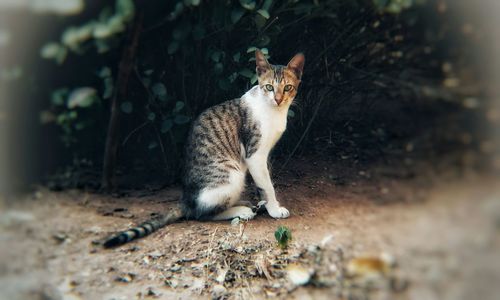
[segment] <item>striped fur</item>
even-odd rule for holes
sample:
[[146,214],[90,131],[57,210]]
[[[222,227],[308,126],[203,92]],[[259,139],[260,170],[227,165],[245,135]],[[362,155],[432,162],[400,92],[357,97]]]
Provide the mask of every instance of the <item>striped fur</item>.
[[285,218],[289,216],[288,210],[280,205],[276,197],[273,185],[270,178],[267,161],[270,152],[286,129],[287,113],[299,86],[304,63],[304,56],[298,53],[287,66],[271,65],[260,51],[256,51],[256,68],[259,84],[248,91],[240,98],[227,101],[206,110],[193,122],[186,144],[185,161],[183,179],[183,193],[180,206],[166,216],[145,222],[138,226],[113,236],[104,243],[104,247],[114,247],[147,235],[158,229],[182,218],[204,220],[223,220],[235,218],[252,219],[255,214],[250,207],[237,204],[245,187],[245,180],[248,170],[259,189],[261,196],[266,202],[266,209],[272,218]]

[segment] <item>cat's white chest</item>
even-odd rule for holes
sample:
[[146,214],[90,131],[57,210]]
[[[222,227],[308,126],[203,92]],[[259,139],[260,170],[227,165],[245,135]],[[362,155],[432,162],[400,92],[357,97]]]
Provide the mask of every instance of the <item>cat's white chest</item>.
[[286,128],[287,122],[287,113],[288,109],[274,107],[269,104],[270,99],[264,99],[258,92],[258,87],[254,87],[247,95],[250,94],[251,96],[244,99],[248,102],[252,112],[252,117],[259,125],[261,137],[259,143],[259,147],[264,151],[269,152],[281,137]]
[[270,150],[277,142],[281,137],[283,133],[286,129],[286,115],[284,116],[281,114],[275,113],[271,113],[263,116],[259,120],[262,137],[261,143]]

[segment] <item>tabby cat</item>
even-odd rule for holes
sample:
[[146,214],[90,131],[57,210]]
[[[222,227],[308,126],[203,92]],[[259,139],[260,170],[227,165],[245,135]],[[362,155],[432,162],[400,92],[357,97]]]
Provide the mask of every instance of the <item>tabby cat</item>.
[[248,220],[256,216],[251,207],[245,205],[240,202],[240,196],[244,190],[246,173],[249,171],[265,203],[265,208],[272,218],[286,218],[290,215],[289,211],[278,202],[268,169],[268,155],[286,128],[288,110],[297,93],[303,71],[305,56],[300,53],[294,56],[286,66],[269,64],[263,53],[257,50],[255,53],[258,84],[245,93],[241,98],[228,101],[207,109],[193,123],[187,142],[181,204],[169,213],[146,222],[136,227],[113,236],[103,243],[105,247],[114,247],[144,236],[181,218],[205,220],[229,220],[237,217]]

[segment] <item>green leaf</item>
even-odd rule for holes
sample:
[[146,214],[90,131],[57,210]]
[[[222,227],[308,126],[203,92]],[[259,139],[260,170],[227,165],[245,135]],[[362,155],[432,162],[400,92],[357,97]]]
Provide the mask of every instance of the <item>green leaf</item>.
[[181,125],[189,122],[190,120],[191,119],[187,116],[183,115],[176,115],[174,121],[176,124]]
[[267,10],[265,11],[269,11],[270,8],[273,2],[273,0],[265,0],[263,6],[262,4],[262,9]]
[[256,14],[254,17],[254,22],[258,30],[262,29],[266,24],[267,22],[267,19],[261,15],[260,14]]
[[[79,33],[77,32],[79,31],[78,27],[72,26],[66,28],[62,34],[61,39],[62,44],[67,47],[74,50],[78,48],[81,42]],[[95,36],[95,32],[99,29],[94,26],[93,30],[92,31],[94,36]]]
[[102,67],[98,72],[97,75],[101,78],[110,77],[111,75],[111,70],[110,68],[105,66],[106,67]]
[[175,53],[179,48],[179,43],[176,41],[172,41],[168,46],[167,51],[169,55],[171,55]]
[[214,71],[216,75],[217,73],[217,75],[222,73],[223,71],[223,64],[219,62],[220,63],[216,63],[214,67]]
[[151,141],[148,146],[148,149],[151,150],[157,147],[158,145],[159,144],[155,141]]
[[63,113],[59,114],[56,118],[56,122],[58,125],[62,125],[66,122],[67,118],[66,114]]
[[47,59],[52,59],[56,61],[56,63],[61,64],[63,63],[67,56],[67,48],[62,45],[58,43],[47,43],[49,44],[44,45],[40,51],[40,54],[42,58]]
[[232,83],[237,79],[238,75],[239,74],[235,72],[231,74],[228,78],[231,83]]
[[222,56],[223,52],[221,51],[214,51],[211,56],[212,61],[216,62],[216,63],[220,61],[220,59]]
[[161,132],[164,133],[168,132],[173,126],[174,123],[173,122],[171,119],[165,119],[162,123],[161,128]]
[[124,18],[120,15],[115,15],[109,19],[106,25],[111,33],[114,35],[116,35],[116,34],[124,31],[126,27]]
[[124,20],[129,21],[133,19],[135,8],[133,0],[117,0],[116,3],[116,7],[117,13],[121,15],[124,19]]
[[153,122],[155,119],[156,118],[156,114],[153,112],[149,112],[147,117],[148,119],[149,120]]
[[86,123],[84,122],[77,122],[74,126],[76,130],[81,130],[85,128],[86,127]]
[[161,98],[167,96],[167,89],[163,83],[159,82],[156,82],[151,89],[155,95],[156,96],[159,98]]
[[256,73],[247,68],[245,68],[238,72],[241,75],[247,78],[251,79],[255,74]]
[[47,59],[51,59],[56,57],[61,47],[64,47],[58,43],[54,42],[49,42],[42,47],[40,51],[40,56],[43,58]]
[[232,10],[231,15],[231,20],[233,24],[235,24],[242,18],[245,13],[245,11],[244,10],[240,8],[235,8],[237,9]]
[[262,48],[260,49],[263,54],[267,56],[269,53],[267,48]]
[[247,53],[255,52],[258,48],[253,46],[251,48],[250,46],[247,50]]
[[295,117],[295,112],[293,110],[289,109],[287,115],[289,115],[287,116],[291,118]]
[[103,80],[104,82],[104,90],[102,96],[103,99],[110,99],[113,93],[114,87],[113,79],[111,77],[107,77]]
[[256,74],[254,74],[252,78],[250,80],[251,84],[255,84],[257,82],[258,78]]
[[415,0],[400,0],[401,4],[402,7],[406,9],[410,8],[413,5],[414,1]]
[[269,19],[270,17],[270,16],[269,12],[263,9],[258,9],[260,10],[257,10],[258,15],[259,14],[266,19]]
[[150,69],[146,70],[142,73],[147,76],[151,76],[154,72],[154,71],[153,69]]
[[261,47],[267,46],[270,43],[271,39],[268,35],[263,35],[258,39],[257,44]]
[[77,111],[73,110],[67,113],[68,119],[69,119],[73,120],[77,118],[78,114]]
[[125,114],[130,114],[133,110],[133,106],[131,102],[130,101],[126,101],[126,102],[121,103],[120,107],[122,112],[127,113]]
[[255,1],[251,0],[241,0],[239,1],[241,5],[241,6],[248,10],[252,10],[255,9],[256,4]]
[[177,113],[183,109],[185,105],[185,103],[181,101],[177,101],[174,110],[173,108],[173,112]]
[[239,62],[240,60],[241,55],[240,52],[237,52],[237,53],[233,55],[233,61],[235,62]]
[[274,236],[277,241],[280,248],[285,249],[287,248],[289,243],[292,239],[292,234],[290,230],[290,229],[285,226],[279,226],[275,232]]
[[110,44],[108,40],[100,39],[96,39],[95,38],[94,43],[97,49],[97,52],[101,54],[104,53],[108,52],[111,48]]
[[64,105],[66,97],[67,97],[69,93],[69,89],[67,88],[59,88],[52,92],[51,97],[51,103],[57,106],[59,106]]
[[175,7],[174,9],[175,10],[170,13],[168,18],[170,21],[174,20],[183,13],[184,9],[184,6],[182,2],[178,2]]
[[390,0],[373,0],[373,2],[378,9],[381,10],[385,8],[389,1]]
[[88,87],[84,87],[82,88],[78,88],[72,91],[68,98],[67,106],[69,109],[73,109],[77,107],[85,108],[91,106],[96,100],[97,91],[93,88]]
[[[116,33],[112,27],[107,24],[109,23],[100,23],[95,25],[93,32],[93,37],[97,39],[105,39],[109,38],[114,34]],[[67,35],[67,42],[65,43],[69,48],[73,49],[78,47],[80,43],[80,41],[76,35],[76,33],[74,34],[72,32],[68,32]],[[75,37],[71,36],[75,35]]]
[[401,5],[398,3],[391,2],[391,3],[385,10],[390,13],[395,14],[397,14],[401,13],[402,9],[403,9]]

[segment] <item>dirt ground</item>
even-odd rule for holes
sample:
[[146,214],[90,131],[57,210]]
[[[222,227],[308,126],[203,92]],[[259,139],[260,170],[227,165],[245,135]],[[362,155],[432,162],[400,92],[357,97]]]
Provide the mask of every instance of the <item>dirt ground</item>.
[[[79,191],[52,192],[42,188],[20,200],[3,207],[0,217],[0,299],[194,299],[198,298],[245,299],[281,298],[289,299],[498,299],[500,291],[500,185],[497,177],[453,167],[441,169],[428,165],[399,168],[376,166],[367,168],[342,166],[329,162],[312,163],[306,159],[296,161],[276,179],[278,196],[292,214],[287,220],[273,220],[265,212],[246,223],[184,221],[167,227],[144,239],[110,250],[102,249],[97,243],[110,233],[124,229],[147,218],[151,213],[164,211],[173,205],[181,193],[177,188],[156,192],[130,191],[121,198]],[[383,262],[396,261],[390,268],[368,280],[363,273],[351,274],[347,271],[351,258],[387,257]],[[294,238],[286,251],[278,249],[273,234],[279,225],[288,226]],[[305,285],[297,286],[290,277],[292,266],[308,274]]]

